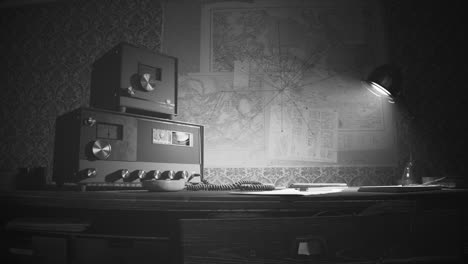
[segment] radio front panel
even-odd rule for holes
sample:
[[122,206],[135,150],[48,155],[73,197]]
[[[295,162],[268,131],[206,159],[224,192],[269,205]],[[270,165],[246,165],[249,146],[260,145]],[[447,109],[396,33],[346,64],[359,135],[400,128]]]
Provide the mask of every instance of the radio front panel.
[[136,183],[163,175],[177,175],[178,173],[203,175],[203,126],[169,120],[89,108],[81,108],[57,118],[57,122],[53,180],[60,185],[67,183],[85,184],[94,183]]
[[195,164],[200,164],[200,155],[199,151],[200,147],[200,131],[199,127],[187,125],[182,126],[182,125],[161,121],[156,123],[148,120],[138,120],[138,149],[137,156],[139,161],[171,163],[177,161],[178,163]]
[[88,183],[140,183],[140,176],[137,174],[143,171],[147,174],[152,174],[158,171],[161,173],[167,171],[186,171],[190,174],[200,174],[200,166],[196,164],[163,163],[155,162],[136,162],[114,161],[105,161],[99,160],[95,161],[83,160],[79,160],[79,167],[85,170],[92,168],[98,168],[95,177],[86,177],[85,175],[81,175],[82,178],[76,182],[81,184]]
[[[158,53],[154,53],[144,49],[133,47],[129,45],[122,45],[121,52],[122,58],[120,88],[122,97],[137,99],[133,101],[146,101],[155,104],[154,108],[160,108],[169,113],[174,113],[175,109],[175,97],[177,65],[177,60],[172,57]],[[134,104],[121,100],[122,106],[135,107]],[[130,97],[127,90],[130,85],[133,89],[133,93]]]
[[[80,151],[80,159],[96,160],[103,159],[103,157],[96,157],[92,150],[93,146],[96,141],[101,142],[108,143],[111,147],[109,154],[104,160],[137,161],[137,119],[123,115],[112,114],[94,111],[85,111],[82,112],[81,120]],[[102,148],[106,146],[101,146]]]
[[165,118],[171,117],[177,114],[177,58],[164,54],[126,43],[120,43],[97,59],[93,64],[91,76],[91,85],[90,104],[92,107],[114,111],[133,113],[144,113],[151,116],[161,116]]

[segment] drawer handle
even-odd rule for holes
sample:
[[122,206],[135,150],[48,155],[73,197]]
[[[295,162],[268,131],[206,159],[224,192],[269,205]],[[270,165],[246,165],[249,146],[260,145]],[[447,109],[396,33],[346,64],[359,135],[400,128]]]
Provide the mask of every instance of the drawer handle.
[[326,247],[324,239],[323,239],[319,237],[314,237],[310,238],[300,238],[296,239],[296,255],[302,257],[315,257],[322,256],[326,254]]

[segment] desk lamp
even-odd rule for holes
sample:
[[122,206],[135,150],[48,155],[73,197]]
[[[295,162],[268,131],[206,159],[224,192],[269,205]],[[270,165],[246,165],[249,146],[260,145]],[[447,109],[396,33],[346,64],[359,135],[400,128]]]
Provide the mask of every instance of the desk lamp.
[[[373,94],[379,97],[385,98],[390,103],[398,104],[399,107],[403,108],[403,113],[408,122],[411,122],[414,117],[410,113],[401,92],[402,88],[402,76],[400,68],[394,65],[388,64],[384,64],[374,69],[369,75],[366,80],[368,90]],[[401,185],[410,185],[420,183],[414,172],[414,163],[411,146],[411,141],[410,144],[409,159],[404,168],[401,180]]]
[[374,69],[369,75],[366,81],[369,85],[367,87],[371,93],[379,97],[382,97],[388,100],[389,103],[396,103],[397,100],[401,98],[401,81],[402,83],[401,70],[397,67],[389,64],[385,64]]

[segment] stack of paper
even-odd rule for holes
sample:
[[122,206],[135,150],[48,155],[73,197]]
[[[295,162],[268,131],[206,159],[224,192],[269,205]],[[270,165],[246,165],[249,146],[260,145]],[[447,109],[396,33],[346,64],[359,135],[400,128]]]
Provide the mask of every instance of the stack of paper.
[[322,187],[308,188],[305,190],[301,190],[294,188],[289,188],[277,189],[269,191],[237,191],[231,192],[232,194],[236,194],[259,195],[276,195],[285,196],[289,195],[302,196],[315,195],[341,192],[346,189],[347,189],[347,186],[333,186],[331,187]]

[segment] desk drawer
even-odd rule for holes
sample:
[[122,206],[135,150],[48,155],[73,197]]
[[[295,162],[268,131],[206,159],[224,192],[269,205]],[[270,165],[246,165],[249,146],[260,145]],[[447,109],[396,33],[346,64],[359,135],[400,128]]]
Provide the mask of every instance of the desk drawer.
[[171,256],[168,249],[168,245],[167,241],[161,241],[148,239],[128,238],[122,237],[104,238],[94,237],[96,238],[78,237],[73,239],[73,263],[78,264],[118,264],[125,264],[138,263],[142,264],[151,263],[169,263]]
[[36,234],[30,235],[18,234],[16,235],[8,234],[8,236],[2,237],[2,253],[0,259],[4,263],[31,264],[40,264],[44,263],[51,264],[60,264],[67,263],[67,238],[56,236],[49,236]]
[[[396,215],[323,217],[234,219],[189,219],[180,221],[183,263],[337,263],[358,263],[381,260],[389,262],[407,260],[442,262],[457,261],[460,256],[458,233],[458,224],[454,215],[448,214],[424,215],[398,214]],[[430,226],[435,228],[430,231],[426,229]],[[437,228],[444,225],[443,229]]]

